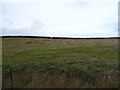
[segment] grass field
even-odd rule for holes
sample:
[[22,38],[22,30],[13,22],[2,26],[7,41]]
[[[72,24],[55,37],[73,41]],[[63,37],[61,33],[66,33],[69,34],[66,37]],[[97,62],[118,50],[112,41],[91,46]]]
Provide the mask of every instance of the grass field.
[[13,73],[14,77],[14,87],[19,88],[106,88],[104,87],[114,88],[118,87],[118,39],[58,39],[36,38],[3,38],[2,41],[2,45],[3,45],[2,49],[3,67],[3,88],[9,88],[10,86],[9,73],[9,69],[11,66],[14,67]]

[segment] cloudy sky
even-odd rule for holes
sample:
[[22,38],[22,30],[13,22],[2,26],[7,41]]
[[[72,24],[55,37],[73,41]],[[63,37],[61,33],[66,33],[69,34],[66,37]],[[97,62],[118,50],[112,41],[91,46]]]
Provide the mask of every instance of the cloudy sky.
[[49,36],[54,37],[52,36],[72,37],[105,37],[118,36],[118,0],[2,0],[0,3],[0,28],[2,31],[1,35],[26,35]]

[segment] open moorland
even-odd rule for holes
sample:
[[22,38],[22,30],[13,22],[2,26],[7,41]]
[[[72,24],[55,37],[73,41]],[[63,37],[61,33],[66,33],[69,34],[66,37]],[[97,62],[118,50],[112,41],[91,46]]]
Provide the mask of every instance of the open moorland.
[[116,88],[119,86],[118,83],[118,39],[63,39],[31,38],[2,38],[2,67],[3,71],[2,75],[3,82],[2,83],[3,88],[9,88],[10,86],[10,73],[9,73],[11,66],[13,69],[13,80],[14,88],[108,88]]

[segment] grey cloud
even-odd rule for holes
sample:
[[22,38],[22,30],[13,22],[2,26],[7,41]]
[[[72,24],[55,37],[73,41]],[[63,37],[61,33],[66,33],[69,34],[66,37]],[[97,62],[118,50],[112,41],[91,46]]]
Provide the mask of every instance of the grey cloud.
[[[6,21],[6,25],[5,23],[4,27],[2,27],[1,31],[2,29],[2,35],[31,35],[38,34],[40,32],[41,33],[45,31],[43,31],[40,29],[39,28],[43,27],[44,24],[42,22],[38,21],[34,21],[31,26],[31,28],[22,28],[22,27],[17,29],[13,28],[10,28],[6,26],[10,26],[15,23],[13,23],[13,22],[9,20],[4,20]],[[42,31],[38,31],[40,30]]]
[[89,3],[90,2],[80,1],[75,3],[73,3],[77,6],[84,7],[88,5]]
[[2,28],[2,35],[31,35],[32,33],[30,30],[25,28],[17,29],[4,28]]
[[33,30],[41,28],[44,24],[42,22],[38,21],[34,21],[31,26],[32,31]]
[[8,25],[9,26],[14,24],[11,20],[7,19],[5,19],[3,23],[3,27],[4,25]]

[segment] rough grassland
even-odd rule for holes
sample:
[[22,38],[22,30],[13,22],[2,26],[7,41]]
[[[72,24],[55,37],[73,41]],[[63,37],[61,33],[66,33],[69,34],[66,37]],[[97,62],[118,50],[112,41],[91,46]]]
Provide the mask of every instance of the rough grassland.
[[3,88],[6,88],[10,87],[9,74],[9,69],[11,66],[14,67],[13,73],[14,77],[14,87],[21,88],[72,88],[90,88],[103,87],[103,88],[107,87],[111,88],[118,87],[118,40],[116,39],[57,39],[37,38],[3,38],[2,41],[3,46],[2,48],[3,68]]

